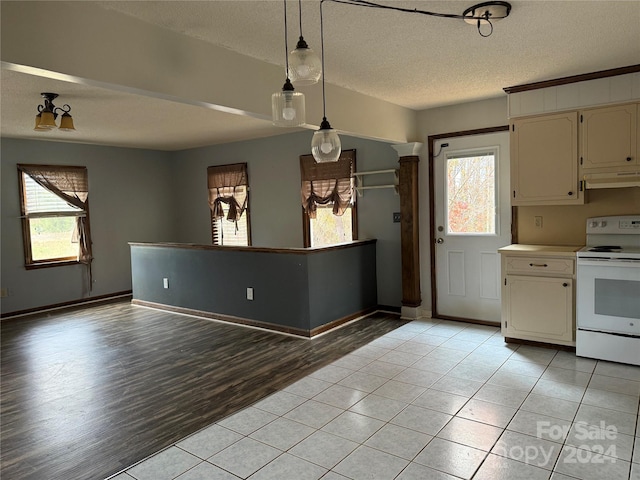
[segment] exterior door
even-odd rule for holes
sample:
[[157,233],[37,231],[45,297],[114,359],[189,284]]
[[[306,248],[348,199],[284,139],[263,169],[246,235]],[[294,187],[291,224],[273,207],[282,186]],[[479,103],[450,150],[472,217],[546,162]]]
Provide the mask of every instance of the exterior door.
[[434,167],[435,265],[435,298],[434,313],[439,316],[495,322],[500,322],[501,309],[500,294],[500,259],[497,249],[511,243],[511,213],[509,191],[509,132],[494,133],[439,139],[434,146],[434,155],[441,151],[434,159]]

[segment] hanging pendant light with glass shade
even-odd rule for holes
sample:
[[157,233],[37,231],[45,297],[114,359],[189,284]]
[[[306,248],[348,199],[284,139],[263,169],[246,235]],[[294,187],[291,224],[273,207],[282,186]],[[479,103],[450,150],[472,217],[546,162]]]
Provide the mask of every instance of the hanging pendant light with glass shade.
[[311,85],[318,82],[322,72],[322,68],[320,60],[313,50],[310,48],[304,39],[302,32],[302,2],[299,0],[299,18],[300,34],[298,42],[295,49],[289,55],[289,65],[287,75],[296,86]]
[[323,0],[321,0],[320,5],[321,50],[322,68],[322,89],[323,111],[323,119],[318,130],[314,133],[311,144],[313,157],[317,163],[335,162],[339,159],[341,152],[341,142],[336,130],[332,128],[326,117],[326,103],[325,86],[324,63],[323,16],[322,12]]
[[[280,92],[272,93],[272,116],[273,124],[277,126],[290,127],[302,126],[305,122],[305,102],[303,93],[296,92],[288,76]],[[284,19],[285,41],[285,53],[286,71],[289,72],[289,65],[287,55],[288,50],[287,35],[287,23],[286,0],[284,0]]]

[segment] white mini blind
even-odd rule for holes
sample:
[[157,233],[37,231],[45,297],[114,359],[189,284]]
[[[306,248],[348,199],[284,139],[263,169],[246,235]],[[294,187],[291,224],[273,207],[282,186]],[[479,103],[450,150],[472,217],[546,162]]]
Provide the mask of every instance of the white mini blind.
[[69,204],[53,193],[43,187],[36,182],[26,173],[22,172],[24,182],[25,194],[25,212],[27,215],[41,213],[75,213],[82,212],[82,209]]

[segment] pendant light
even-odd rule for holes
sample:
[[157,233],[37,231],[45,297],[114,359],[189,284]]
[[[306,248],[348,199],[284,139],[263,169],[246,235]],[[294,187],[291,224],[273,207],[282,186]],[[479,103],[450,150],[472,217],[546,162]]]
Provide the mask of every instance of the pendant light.
[[302,5],[301,0],[299,0],[299,20],[300,34],[298,42],[295,49],[289,54],[289,65],[287,75],[296,86],[311,85],[317,83],[321,75],[322,71],[320,60],[318,57],[308,45],[304,39],[302,32]]
[[[287,77],[281,92],[272,93],[272,116],[273,124],[277,126],[288,127],[302,126],[305,122],[305,102],[303,93],[296,92],[288,76]],[[286,71],[289,73],[287,33],[287,21],[286,0],[284,0],[284,19],[285,41],[285,55]]]
[[323,119],[319,129],[314,133],[311,144],[313,157],[317,163],[335,162],[339,159],[341,152],[341,142],[336,130],[333,129],[326,118],[326,98],[325,91],[324,58],[323,21],[322,7],[324,0],[321,0],[320,6],[321,52],[322,66],[322,89],[323,111]]

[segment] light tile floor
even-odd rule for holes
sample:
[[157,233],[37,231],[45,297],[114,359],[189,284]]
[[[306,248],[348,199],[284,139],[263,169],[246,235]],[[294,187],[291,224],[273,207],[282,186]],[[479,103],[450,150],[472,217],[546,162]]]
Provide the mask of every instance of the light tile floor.
[[432,319],[412,321],[263,400],[204,429],[111,478],[115,480],[233,480],[396,479],[400,480],[453,479],[495,480],[540,479],[565,480],[577,479],[640,480],[640,426],[638,422],[640,390],[640,367],[580,358],[566,351],[505,344],[497,328]]

